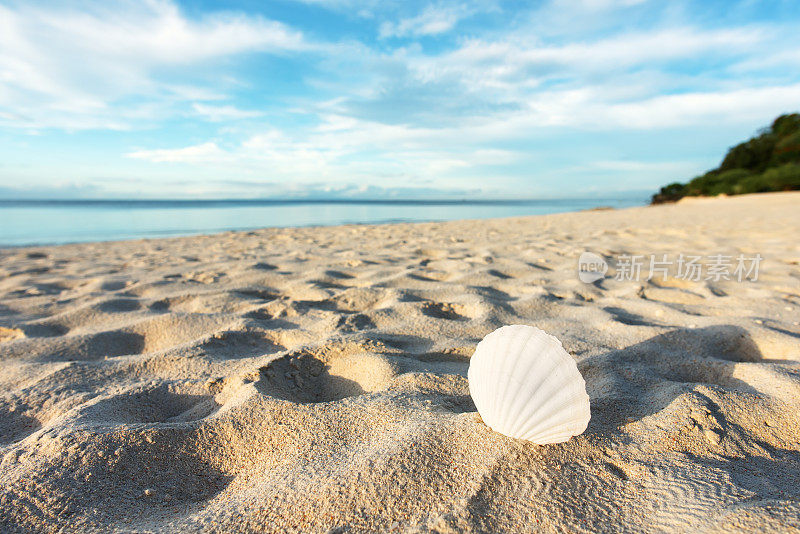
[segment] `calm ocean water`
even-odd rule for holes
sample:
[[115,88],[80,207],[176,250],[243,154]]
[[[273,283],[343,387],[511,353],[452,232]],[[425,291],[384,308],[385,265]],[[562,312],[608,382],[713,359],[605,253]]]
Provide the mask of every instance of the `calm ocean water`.
[[248,230],[269,227],[280,227],[420,221],[434,221],[489,218],[544,214],[582,210],[602,206],[621,208],[646,204],[647,198],[608,199],[595,198],[591,199],[561,199],[510,201],[281,201],[274,200],[168,201],[92,201],[86,200],[0,201],[0,247],[50,244],[203,234],[232,230]]

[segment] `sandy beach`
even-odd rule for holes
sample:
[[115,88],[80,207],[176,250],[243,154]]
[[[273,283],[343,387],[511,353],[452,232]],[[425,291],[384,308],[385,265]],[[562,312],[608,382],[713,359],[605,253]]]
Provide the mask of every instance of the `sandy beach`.
[[[0,529],[4,532],[170,531],[237,532],[666,532],[799,531],[800,521],[800,192],[690,200],[668,205],[482,221],[279,229],[190,237],[0,250]],[[558,337],[577,362],[591,399],[591,420],[585,433],[562,444],[540,446],[498,435],[483,424],[468,393],[467,370],[475,346],[486,334],[506,324],[532,324]],[[756,279],[679,278],[675,265],[667,277],[618,278],[620,256],[681,256],[763,256]],[[578,257],[588,250],[612,264],[605,278],[587,284],[577,278]]]

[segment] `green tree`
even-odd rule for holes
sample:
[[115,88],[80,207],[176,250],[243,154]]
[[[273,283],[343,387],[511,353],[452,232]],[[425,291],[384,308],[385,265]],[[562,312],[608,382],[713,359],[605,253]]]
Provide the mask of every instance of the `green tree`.
[[653,204],[675,201],[685,196],[701,196],[725,194],[731,195],[762,192],[792,190],[800,190],[800,112],[778,116],[771,125],[752,138],[729,149],[719,166],[693,179],[686,184],[676,182],[663,187],[652,198]]

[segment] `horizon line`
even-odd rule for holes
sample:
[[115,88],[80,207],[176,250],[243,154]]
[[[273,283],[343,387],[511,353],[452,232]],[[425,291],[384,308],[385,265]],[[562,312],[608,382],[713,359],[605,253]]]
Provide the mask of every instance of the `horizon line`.
[[590,196],[558,197],[502,198],[433,198],[344,198],[340,197],[326,198],[260,198],[256,199],[238,198],[224,198],[220,199],[200,198],[45,198],[0,198],[0,205],[4,205],[16,203],[29,204],[113,204],[117,203],[132,204],[165,204],[169,203],[182,204],[218,204],[225,203],[248,204],[413,204],[523,204],[540,202],[563,201],[595,201],[629,199],[650,194],[642,192],[641,195],[629,193],[625,195],[596,197]]

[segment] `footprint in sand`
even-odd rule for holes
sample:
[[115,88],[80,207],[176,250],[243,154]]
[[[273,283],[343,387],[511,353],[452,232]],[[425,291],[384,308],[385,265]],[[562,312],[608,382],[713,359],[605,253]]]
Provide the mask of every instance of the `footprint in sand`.
[[137,299],[127,298],[121,298],[117,299],[110,299],[95,306],[96,309],[103,312],[115,313],[135,311],[141,309],[142,305]]
[[351,332],[372,329],[370,328],[375,328],[376,325],[368,315],[360,313],[353,314],[345,314],[340,317],[337,323],[337,329],[339,329],[343,332]]
[[332,357],[326,357],[310,352],[298,352],[281,357],[260,369],[261,378],[255,386],[261,393],[293,402],[309,403],[328,402],[384,389],[396,374],[394,366],[383,356],[371,353],[344,354]]
[[112,424],[123,425],[146,423],[188,422],[205,418],[219,407],[211,395],[184,393],[180,383],[166,383],[161,385],[140,387],[106,398],[97,398],[79,408],[75,422],[91,425],[95,424],[104,425]]
[[344,280],[353,279],[354,277],[353,275],[341,271],[333,270],[326,270],[324,274],[328,277],[340,280]]
[[8,405],[4,400],[0,400],[0,446],[16,442],[25,438],[37,431],[42,425],[38,419],[27,414],[23,407]]
[[30,340],[35,343],[27,344],[18,356],[28,358],[32,357],[45,361],[73,361],[96,360],[111,357],[140,354],[145,350],[145,336],[139,333],[120,330],[112,330],[97,333],[69,336],[45,338],[38,340]]
[[275,340],[264,330],[251,330],[237,331],[231,330],[217,333],[201,345],[211,356],[227,358],[238,358],[275,353],[287,349]]
[[430,317],[455,321],[465,321],[469,319],[464,313],[466,309],[462,306],[457,304],[434,302],[427,302],[423,304],[421,309],[423,314]]
[[604,307],[603,310],[609,313],[616,322],[631,326],[660,326],[658,323],[648,320],[643,317],[618,307]]

